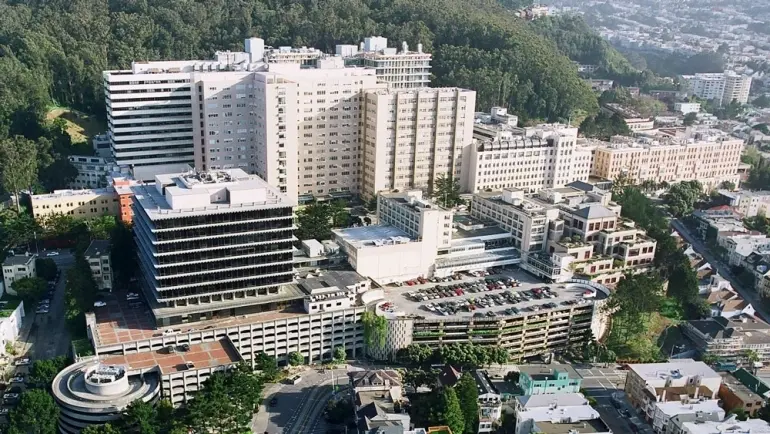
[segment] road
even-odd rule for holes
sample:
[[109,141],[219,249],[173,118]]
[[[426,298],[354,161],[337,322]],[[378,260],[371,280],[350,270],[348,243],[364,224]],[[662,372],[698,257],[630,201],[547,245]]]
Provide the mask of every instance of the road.
[[[304,372],[300,383],[296,385],[288,384],[274,384],[267,387],[263,403],[252,424],[252,432],[261,434],[266,432],[270,434],[290,434],[294,433],[309,434],[319,425],[318,420],[333,392],[332,384],[347,385],[348,381],[346,369],[325,370],[322,375],[321,370],[312,369]],[[269,401],[275,397],[276,401],[275,406],[269,406]]]
[[[65,323],[64,306],[64,290],[67,270],[74,264],[74,256],[67,250],[58,250],[59,255],[50,257],[57,265],[61,271],[61,277],[57,283],[55,292],[51,300],[49,314],[35,314],[35,306],[27,308],[31,311],[24,321],[32,321],[30,333],[26,338],[20,336],[22,346],[20,353],[34,359],[45,359],[68,354],[70,347],[69,334]],[[46,258],[45,253],[40,256]]]
[[717,258],[700,239],[687,228],[684,224],[677,220],[671,222],[673,228],[699,253],[711,264],[716,267],[720,275],[728,280],[732,286],[741,296],[745,300],[751,303],[755,310],[757,315],[763,320],[767,322],[770,317],[767,310],[763,307],[760,298],[754,288],[745,288],[736,277],[732,275],[730,267]]

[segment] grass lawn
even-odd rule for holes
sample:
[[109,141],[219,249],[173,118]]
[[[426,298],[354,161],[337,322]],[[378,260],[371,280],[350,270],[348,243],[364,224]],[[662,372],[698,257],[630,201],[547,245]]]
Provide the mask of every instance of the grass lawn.
[[104,132],[106,128],[103,121],[97,118],[75,110],[59,107],[54,107],[46,114],[46,119],[51,121],[57,118],[63,118],[67,123],[67,131],[72,139],[72,143],[89,142],[94,135]]
[[681,321],[684,317],[682,306],[675,300],[671,298],[664,298],[661,308],[660,313],[663,317],[670,319],[674,321]]

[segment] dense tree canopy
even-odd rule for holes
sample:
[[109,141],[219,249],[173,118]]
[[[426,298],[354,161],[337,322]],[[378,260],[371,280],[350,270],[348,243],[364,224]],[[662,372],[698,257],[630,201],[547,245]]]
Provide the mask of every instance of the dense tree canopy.
[[34,389],[24,392],[20,399],[19,405],[10,412],[10,425],[8,432],[12,434],[53,434],[58,432],[57,427],[59,408],[55,403],[52,396],[46,391],[41,389]]
[[418,2],[407,0],[331,0],[320,2],[308,0],[251,0],[236,2],[221,0],[169,1],[153,0],[139,1],[55,0],[47,2],[25,1],[0,3],[0,44],[4,51],[0,61],[0,73],[9,85],[0,92],[0,136],[25,129],[23,124],[42,120],[42,111],[51,101],[97,115],[104,112],[101,71],[129,67],[132,61],[143,60],[208,58],[217,50],[240,50],[245,37],[260,36],[270,45],[313,46],[332,53],[337,43],[356,43],[366,36],[381,35],[389,38],[396,44],[406,40],[413,48],[418,43],[434,54],[433,69],[436,85],[453,85],[469,87],[478,91],[478,108],[504,104],[524,117],[551,119],[567,118],[574,109],[596,112],[596,102],[588,87],[579,78],[566,57],[559,55],[555,47],[495,0],[430,0]]

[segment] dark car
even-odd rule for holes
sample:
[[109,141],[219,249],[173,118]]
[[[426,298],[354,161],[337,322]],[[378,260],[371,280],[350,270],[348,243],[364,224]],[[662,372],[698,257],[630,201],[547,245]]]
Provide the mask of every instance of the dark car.
[[269,402],[269,406],[272,407],[276,406],[278,401],[276,397],[273,397]]

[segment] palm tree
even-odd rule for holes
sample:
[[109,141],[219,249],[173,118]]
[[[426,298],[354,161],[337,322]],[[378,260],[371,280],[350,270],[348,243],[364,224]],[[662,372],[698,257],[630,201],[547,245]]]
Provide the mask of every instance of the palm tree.
[[755,363],[759,362],[760,358],[758,354],[755,350],[746,350],[744,354],[744,356],[747,361],[751,366],[752,372],[754,374],[756,374],[756,370]]

